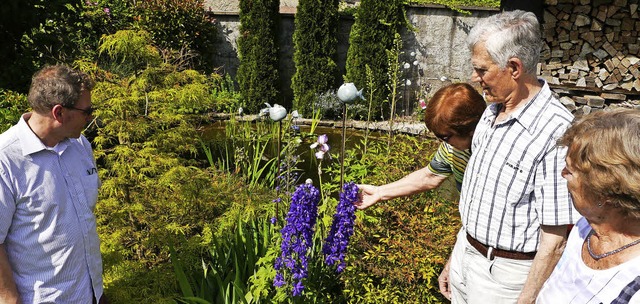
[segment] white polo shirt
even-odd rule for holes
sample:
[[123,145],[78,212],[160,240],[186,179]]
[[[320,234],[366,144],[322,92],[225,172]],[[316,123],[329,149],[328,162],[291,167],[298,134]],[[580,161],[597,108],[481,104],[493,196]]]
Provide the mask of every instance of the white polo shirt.
[[90,144],[84,136],[77,139],[67,139],[52,148],[47,148],[31,130],[26,122],[32,114],[24,114],[16,125],[0,135],[0,243],[4,244],[18,289],[23,303],[92,303],[94,295],[98,300],[103,293],[102,278],[102,264],[94,211],[100,183]]

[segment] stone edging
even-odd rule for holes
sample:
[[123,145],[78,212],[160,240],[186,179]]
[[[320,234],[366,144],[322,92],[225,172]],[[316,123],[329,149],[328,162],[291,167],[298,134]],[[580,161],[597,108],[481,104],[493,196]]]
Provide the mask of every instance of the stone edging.
[[[394,122],[393,127],[394,132],[398,133],[414,135],[425,135],[430,134],[424,122],[410,121],[403,120]],[[391,129],[389,121],[370,122],[350,120],[346,122],[346,127],[351,129],[364,130],[368,129],[372,131],[388,132]],[[240,116],[236,115],[235,119],[239,121],[249,121],[251,122],[266,119],[268,118],[257,115],[244,115]],[[341,128],[343,123],[342,121],[322,120],[316,125],[326,127]],[[215,121],[222,121],[231,119],[231,115],[226,113],[215,113],[211,115],[211,119]],[[312,125],[313,119],[299,118],[295,121],[299,125]],[[290,116],[285,119],[291,119]]]

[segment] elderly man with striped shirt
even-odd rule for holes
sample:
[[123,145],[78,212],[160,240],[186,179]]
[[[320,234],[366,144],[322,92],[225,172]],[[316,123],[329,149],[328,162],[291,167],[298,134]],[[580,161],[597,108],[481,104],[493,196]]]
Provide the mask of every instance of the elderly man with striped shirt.
[[535,15],[529,12],[513,11],[498,14],[482,20],[469,32],[468,43],[472,54],[473,80],[481,85],[487,101],[492,103],[485,111],[474,133],[469,161],[462,186],[459,208],[463,225],[450,258],[439,279],[441,291],[455,303],[533,303],[541,287],[552,271],[563,251],[566,241],[567,226],[574,223],[580,215],[573,208],[566,184],[561,175],[567,149],[557,147],[556,141],[570,125],[573,117],[552,94],[547,84],[537,78],[535,73],[541,47],[540,28]]

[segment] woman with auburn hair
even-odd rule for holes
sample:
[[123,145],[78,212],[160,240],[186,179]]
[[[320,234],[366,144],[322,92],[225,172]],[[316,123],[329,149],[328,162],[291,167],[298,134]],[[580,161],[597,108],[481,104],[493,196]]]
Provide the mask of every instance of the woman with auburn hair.
[[474,130],[486,107],[483,97],[470,85],[466,83],[457,83],[439,89],[430,100],[425,111],[425,122],[428,128],[436,137],[442,141],[438,149],[427,166],[408,175],[397,181],[382,186],[366,185],[357,185],[360,190],[359,199],[355,204],[358,209],[364,209],[382,200],[388,200],[399,197],[411,195],[433,189],[442,184],[447,177],[453,174],[459,191],[462,183],[464,171],[471,152],[470,148]]
[[561,172],[567,182],[576,210],[583,216],[572,229],[562,256],[551,275],[542,288],[536,303],[640,303],[640,219],[640,111],[631,109],[618,109],[611,111],[602,111],[587,116],[571,126],[559,141],[559,145],[567,147],[566,168]]

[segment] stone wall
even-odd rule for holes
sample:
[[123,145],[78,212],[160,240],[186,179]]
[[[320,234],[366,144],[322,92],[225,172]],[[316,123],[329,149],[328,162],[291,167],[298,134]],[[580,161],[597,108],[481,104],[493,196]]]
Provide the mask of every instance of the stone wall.
[[[596,111],[610,105],[640,108],[640,41],[640,20],[637,0],[545,0],[543,24],[544,46],[538,73],[545,78],[567,107],[578,114]],[[462,14],[441,6],[406,7],[408,19],[415,30],[403,32],[403,53],[401,59],[407,68],[403,70],[403,79],[406,83],[401,92],[399,108],[400,114],[411,114],[419,97],[428,96],[442,86],[453,82],[468,81],[471,73],[470,54],[465,43],[468,32],[479,19],[498,12],[498,10],[476,9],[467,9],[471,14]],[[235,76],[238,65],[236,41],[238,35],[239,21],[236,7],[230,2],[225,4],[233,10],[221,11],[212,6],[212,13],[217,20],[219,36],[215,61],[223,71]],[[282,26],[279,36],[280,50],[281,99],[279,103],[289,105],[292,98],[291,79],[294,71],[292,37],[294,26],[295,6],[281,6]],[[349,33],[354,18],[344,17],[339,20],[338,66],[343,75],[349,41]]]
[[[410,114],[417,103],[418,94],[425,95],[451,82],[468,81],[471,71],[470,54],[464,42],[469,29],[480,19],[498,11],[496,10],[474,10],[467,14],[456,12],[441,6],[424,6],[422,7],[407,7],[407,17],[416,31],[403,31],[403,50],[402,61],[409,64],[409,68],[403,70],[403,80],[409,80],[410,84],[403,87],[401,95],[403,102],[399,106],[399,112]],[[236,43],[239,33],[239,19],[237,11],[217,11],[212,9],[211,13],[215,18],[219,34],[216,47],[217,51],[214,61],[220,67],[222,72],[229,73],[234,79],[239,63]],[[280,42],[280,67],[282,100],[277,102],[288,106],[292,97],[291,78],[295,70],[293,59],[293,44],[292,39],[295,10],[290,7],[280,7],[282,25],[278,38]],[[341,76],[345,74],[346,55],[349,45],[349,32],[354,21],[352,17],[343,17],[339,20],[338,41],[338,56],[337,61]],[[226,6],[234,7],[231,3]]]
[[442,86],[455,82],[469,82],[472,70],[470,59],[471,54],[466,44],[466,38],[469,31],[478,20],[497,12],[497,10],[469,10],[470,14],[464,14],[439,6],[424,6],[420,7],[407,7],[407,18],[414,30],[402,32],[404,54],[401,59],[408,68],[404,70],[403,77],[409,80],[401,93],[400,114],[412,114],[419,98],[428,97]]
[[[220,67],[220,71],[224,73],[228,73],[234,80],[239,64],[237,49],[237,41],[239,34],[240,21],[237,13],[226,13],[219,12],[214,13],[216,25],[218,29],[218,36],[216,44],[216,55],[213,62]],[[280,89],[282,94],[281,99],[275,102],[284,105],[289,105],[293,95],[291,87],[291,79],[295,71],[293,59],[293,44],[294,14],[290,12],[281,12],[281,24],[278,36],[279,44],[279,70],[281,81]],[[346,54],[348,49],[348,42],[350,29],[354,19],[344,18],[339,21],[338,40],[339,40],[338,51],[338,64],[341,74],[345,73]]]

